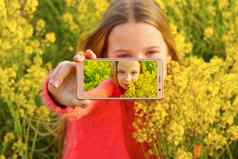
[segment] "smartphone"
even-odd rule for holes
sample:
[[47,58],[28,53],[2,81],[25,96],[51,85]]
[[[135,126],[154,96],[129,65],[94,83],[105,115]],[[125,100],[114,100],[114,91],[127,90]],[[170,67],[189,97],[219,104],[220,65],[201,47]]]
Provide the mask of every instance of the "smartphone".
[[[82,62],[78,64],[76,68],[77,86],[77,98],[80,99],[161,99],[163,96],[163,87],[164,83],[163,78],[164,73],[163,70],[163,63],[162,59],[158,58],[142,58],[144,59],[138,58],[97,58],[95,59],[86,59]],[[112,79],[113,74],[113,70],[117,73],[116,78],[118,86],[124,87],[125,91],[126,89],[125,95],[121,95],[120,97],[103,97],[97,96],[98,97],[89,96],[84,95],[87,91],[95,88],[104,80],[108,79]],[[122,83],[123,75],[129,74],[125,71],[136,69],[136,67],[140,67],[140,72],[137,76],[136,81],[134,78],[133,84],[133,88],[127,85],[125,87]],[[134,63],[137,63],[141,64],[139,66]],[[128,93],[127,90],[133,90]],[[132,76],[135,72],[131,72]],[[125,72],[118,72],[119,71],[123,71]],[[143,67],[143,72],[141,71]],[[127,97],[126,94],[129,94]]]

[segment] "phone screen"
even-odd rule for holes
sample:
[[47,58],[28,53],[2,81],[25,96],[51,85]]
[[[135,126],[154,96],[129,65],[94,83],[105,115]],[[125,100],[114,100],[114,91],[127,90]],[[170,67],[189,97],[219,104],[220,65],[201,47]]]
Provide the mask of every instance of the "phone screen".
[[[77,64],[76,73],[77,71],[77,95],[78,99],[161,99],[163,96],[163,63],[161,59],[148,58],[144,59],[132,58],[118,58],[114,59],[106,58],[98,58],[94,59],[86,59],[81,63]],[[119,96],[106,96],[102,92],[102,94],[98,93],[94,95],[87,93],[96,88],[105,80],[112,80],[114,84],[124,90],[124,93]]]

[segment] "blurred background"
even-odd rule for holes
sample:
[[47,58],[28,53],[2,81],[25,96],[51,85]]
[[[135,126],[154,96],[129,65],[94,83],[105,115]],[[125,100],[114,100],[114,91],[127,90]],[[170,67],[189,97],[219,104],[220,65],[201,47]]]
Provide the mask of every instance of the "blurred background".
[[[172,32],[174,36],[181,63],[172,62],[169,67],[169,74],[166,80],[164,100],[152,104],[138,103],[136,109],[136,118],[133,125],[138,131],[133,135],[138,142],[147,142],[152,148],[145,155],[151,153],[161,158],[171,159],[208,158],[234,159],[238,158],[238,37],[238,0],[156,0],[168,18]],[[76,51],[77,42],[84,38],[97,26],[103,13],[109,4],[110,0],[0,0],[0,125],[0,159],[48,159],[57,158],[57,154],[62,151],[58,145],[57,136],[61,121],[41,102],[41,95],[43,84],[49,71],[56,66],[58,62],[65,60],[71,60]],[[91,70],[97,70],[104,68],[99,66]]]

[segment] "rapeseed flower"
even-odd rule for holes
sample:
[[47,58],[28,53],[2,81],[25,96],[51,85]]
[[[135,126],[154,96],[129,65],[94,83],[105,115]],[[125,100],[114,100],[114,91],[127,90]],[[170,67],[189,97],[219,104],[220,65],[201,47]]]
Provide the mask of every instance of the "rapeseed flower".
[[45,38],[47,42],[51,43],[55,43],[56,39],[55,33],[51,32],[49,33],[47,33]]
[[214,34],[214,29],[211,27],[207,27],[204,31],[204,39],[208,39],[211,38]]

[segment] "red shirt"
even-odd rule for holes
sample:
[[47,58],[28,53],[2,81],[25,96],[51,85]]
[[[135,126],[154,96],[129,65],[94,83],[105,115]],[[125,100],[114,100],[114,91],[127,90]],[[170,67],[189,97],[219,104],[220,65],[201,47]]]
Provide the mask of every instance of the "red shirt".
[[[63,159],[145,159],[143,151],[147,150],[148,146],[144,144],[140,144],[131,136],[135,129],[132,127],[132,123],[134,116],[134,102],[126,100],[95,100],[94,107],[90,113],[78,119],[71,119],[67,122],[67,126],[65,142],[63,155]],[[70,112],[75,111],[70,107],[62,108],[55,103],[49,94],[48,89],[48,80],[46,80],[43,93],[43,101],[51,110],[55,112],[61,117]],[[105,80],[97,87],[96,92],[101,90],[103,91],[107,90],[108,95],[114,97],[118,97],[125,92],[121,87],[114,84],[112,80]],[[150,159],[155,158],[151,156]]]

